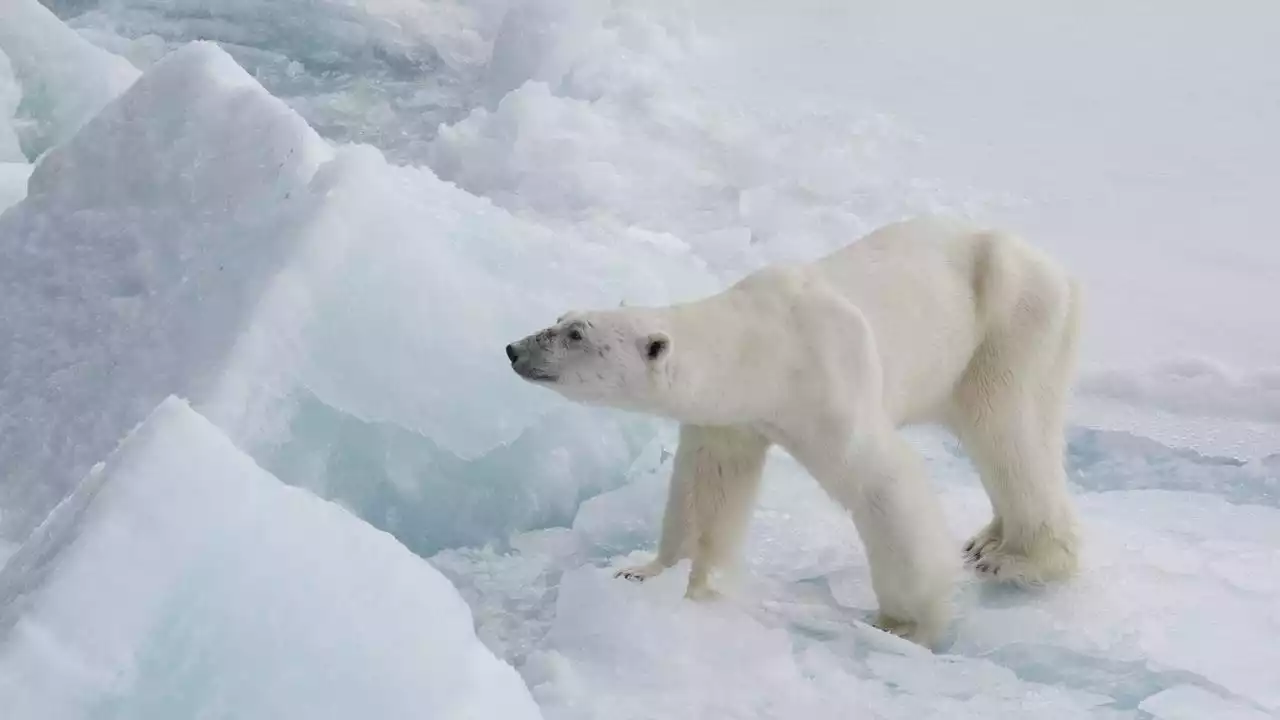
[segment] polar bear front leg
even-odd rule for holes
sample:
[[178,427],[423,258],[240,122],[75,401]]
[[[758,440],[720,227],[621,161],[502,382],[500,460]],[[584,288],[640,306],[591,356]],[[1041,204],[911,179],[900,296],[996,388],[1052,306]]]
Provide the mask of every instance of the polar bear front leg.
[[829,449],[847,447],[837,436],[806,443],[793,452],[815,477],[831,497],[849,509],[868,556],[872,587],[879,605],[875,626],[929,648],[938,642],[951,617],[951,594],[961,566],[953,552],[940,502],[929,486],[921,459],[895,431],[887,427],[859,439],[852,448],[843,453]]
[[741,559],[741,550],[757,496],[770,442],[755,430],[742,427],[701,427],[690,434],[697,451],[693,456],[692,491],[695,534],[691,550],[692,562],[686,597],[695,600],[708,600],[718,598],[720,593],[710,585],[713,571],[734,567]]
[[622,578],[635,582],[643,582],[662,573],[688,554],[687,542],[694,533],[692,526],[693,518],[693,475],[694,467],[690,460],[692,445],[686,442],[686,432],[682,427],[681,437],[673,463],[673,471],[669,486],[658,549],[656,557],[647,563],[618,570],[614,578]]
[[769,443],[763,436],[747,428],[686,425],[682,425],[663,522],[663,528],[657,556],[651,562],[619,571],[615,576],[641,582],[660,573],[685,556],[693,558],[687,596],[694,599],[709,599],[718,595],[709,585],[711,572],[735,560],[742,543],[756,498]]

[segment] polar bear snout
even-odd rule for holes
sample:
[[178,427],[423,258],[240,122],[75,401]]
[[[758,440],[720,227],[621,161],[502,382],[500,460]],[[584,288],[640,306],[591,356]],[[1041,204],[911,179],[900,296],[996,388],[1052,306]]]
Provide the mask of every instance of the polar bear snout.
[[557,374],[550,369],[546,354],[534,335],[506,345],[505,351],[514,372],[524,379],[531,381],[539,381],[548,382],[557,380]]

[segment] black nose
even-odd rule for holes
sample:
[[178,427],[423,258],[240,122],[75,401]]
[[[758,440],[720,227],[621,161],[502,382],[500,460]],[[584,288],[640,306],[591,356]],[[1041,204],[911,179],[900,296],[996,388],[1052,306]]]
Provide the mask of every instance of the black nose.
[[517,350],[514,344],[508,344],[505,349],[507,356],[511,362],[515,362],[517,360],[518,356]]

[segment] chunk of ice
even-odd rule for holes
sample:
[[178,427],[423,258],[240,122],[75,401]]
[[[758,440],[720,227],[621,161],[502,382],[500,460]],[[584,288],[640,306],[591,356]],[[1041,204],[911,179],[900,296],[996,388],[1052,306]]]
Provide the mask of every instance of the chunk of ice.
[[[265,306],[257,323],[278,332],[287,324],[302,324],[296,335],[305,345],[298,381],[325,402],[363,420],[387,422],[415,431],[463,459],[474,459],[513,439],[542,416],[565,405],[552,392],[518,381],[502,349],[508,342],[552,323],[568,309],[668,301],[711,287],[711,280],[686,244],[653,234],[550,228],[521,219],[436,177],[429,169],[390,166],[377,150],[364,146],[345,149],[326,172],[331,179],[323,204],[309,224],[305,252],[328,258],[300,281],[307,286],[308,299],[302,315],[275,317],[273,307]],[[618,262],[624,251],[630,262]]]
[[[0,52],[5,56],[22,91],[18,115],[24,122],[19,127],[19,139],[27,157],[33,160],[58,143],[70,137],[105,105],[128,87],[140,74],[127,60],[94,46],[64,24],[37,0],[5,0],[0,6]],[[0,128],[6,123],[4,89],[0,87]],[[0,129],[0,162],[5,160],[3,130]],[[0,86],[5,84],[3,63],[0,63]]]
[[[266,284],[289,257],[298,235],[296,221],[305,215],[307,181],[330,150],[294,113],[265,92],[216,46],[196,42],[165,59],[71,138],[48,153],[31,173],[28,198],[0,216],[0,293],[5,309],[0,338],[0,454],[5,466],[0,503],[6,510],[0,536],[20,540],[115,442],[170,392],[198,398],[214,383]],[[0,20],[0,33],[14,32],[7,20]]]
[[68,720],[94,718],[164,719],[182,717],[233,717],[530,719],[541,717],[518,673],[487,651],[474,635],[469,610],[450,583],[428,563],[337,506],[279,482],[241,453],[213,425],[172,396],[162,403],[35,533],[0,574],[0,702],[6,720]]
[[194,42],[151,67],[141,80],[71,140],[48,155],[31,178],[29,198],[0,221],[0,250],[17,259],[0,269],[0,290],[18,323],[0,329],[8,348],[0,405],[15,409],[0,418],[0,453],[10,469],[0,486],[0,507],[9,507],[0,536],[19,539],[64,495],[71,483],[159,398],[178,392],[281,478],[340,501],[425,554],[453,544],[494,540],[531,527],[570,523],[580,499],[618,484],[634,454],[652,434],[652,420],[571,406],[548,391],[523,384],[510,370],[501,347],[573,308],[670,301],[710,287],[710,276],[685,244],[665,235],[589,224],[562,230],[520,219],[422,169],[394,167],[367,145],[331,151],[296,114],[266,92],[215,45]]
[[[22,90],[12,72],[12,66],[5,52],[0,47],[0,164],[11,163],[25,163],[26,159],[21,149],[15,124],[15,114],[22,97]],[[0,197],[0,209],[4,208],[2,196]]]
[[[277,476],[337,500],[425,555],[456,544],[501,541],[510,533],[550,525],[569,525],[581,499],[621,483],[629,462],[653,433],[653,419],[573,405],[545,389],[531,386],[512,373],[502,346],[547,325],[568,309],[671,301],[711,287],[711,277],[686,245],[668,236],[606,227],[552,228],[521,218],[439,179],[427,169],[393,167],[372,147],[344,147],[324,169],[324,200],[307,224],[307,241],[256,314],[217,393],[199,407]],[[262,416],[280,424],[263,429]]]
[[1200,687],[1189,685],[1181,685],[1161,692],[1145,699],[1138,707],[1159,720],[1267,720],[1275,716],[1240,703],[1231,701]]
[[19,202],[26,196],[27,188],[27,182],[32,170],[32,166],[24,163],[10,163],[0,162],[0,213]]

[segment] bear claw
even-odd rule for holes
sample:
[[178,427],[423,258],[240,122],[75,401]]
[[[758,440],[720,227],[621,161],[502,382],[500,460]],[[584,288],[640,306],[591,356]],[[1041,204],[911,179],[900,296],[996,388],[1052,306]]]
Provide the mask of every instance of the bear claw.
[[971,543],[966,548],[964,552],[966,565],[972,565],[982,560],[988,556],[994,548],[997,543],[994,541],[989,541],[981,544]]
[[963,547],[964,562],[966,566],[972,565],[988,557],[1001,544],[1001,535],[998,525],[993,522],[969,539]]
[[655,562],[644,565],[620,569],[614,574],[614,578],[618,578],[625,579],[632,582],[642,582],[661,573],[665,568]]

